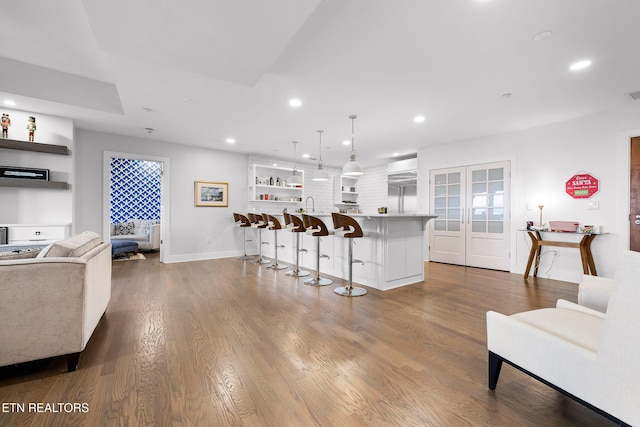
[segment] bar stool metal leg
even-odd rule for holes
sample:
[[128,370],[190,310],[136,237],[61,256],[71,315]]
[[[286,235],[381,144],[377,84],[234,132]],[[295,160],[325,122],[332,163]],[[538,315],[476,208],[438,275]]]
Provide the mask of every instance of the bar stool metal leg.
[[334,291],[336,293],[343,296],[353,297],[362,296],[366,294],[367,290],[363,288],[357,287],[353,287],[352,274],[352,269],[353,263],[364,263],[361,261],[353,259],[353,240],[351,237],[349,240],[349,249],[348,253],[349,259],[349,282],[348,286],[335,288]]
[[303,282],[307,285],[314,286],[326,286],[331,284],[334,282],[330,279],[326,278],[321,278],[319,269],[320,267],[320,256],[321,258],[320,250],[320,238],[316,236],[316,277],[307,279]]
[[249,242],[253,240],[247,240],[246,237],[246,228],[248,227],[242,227],[243,235],[243,255],[236,258],[236,259],[241,260],[245,260],[252,259],[256,256],[254,255],[247,255],[246,248],[246,242]]
[[278,233],[275,229],[274,231],[275,235],[274,239],[275,257],[274,261],[271,265],[267,266],[267,268],[271,268],[275,270],[282,270],[288,268],[286,265],[280,264],[278,262],[278,248],[284,248],[284,245],[278,245],[278,239],[277,241]]
[[300,241],[300,233],[296,232],[296,260],[295,269],[284,274],[289,276],[298,277],[302,277],[307,276],[311,273],[308,271],[299,269],[299,253],[303,251],[306,252],[306,249],[299,249]]
[[268,242],[262,242],[262,228],[258,229],[259,240],[258,245],[259,245],[258,250],[259,248],[258,258],[252,261],[252,263],[259,264],[270,264],[271,262],[272,261],[263,258],[262,255],[262,245],[264,244],[268,244]]

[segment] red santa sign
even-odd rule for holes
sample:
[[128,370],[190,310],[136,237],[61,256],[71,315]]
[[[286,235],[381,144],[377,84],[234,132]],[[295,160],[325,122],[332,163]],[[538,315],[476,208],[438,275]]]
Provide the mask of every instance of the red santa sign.
[[576,199],[586,198],[590,198],[599,191],[599,180],[589,174],[585,173],[583,174],[577,174],[570,178],[566,183],[566,192],[572,197]]

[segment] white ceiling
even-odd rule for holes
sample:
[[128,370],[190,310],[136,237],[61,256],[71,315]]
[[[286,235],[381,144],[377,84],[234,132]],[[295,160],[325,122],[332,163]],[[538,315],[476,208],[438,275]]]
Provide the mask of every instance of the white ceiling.
[[[634,101],[624,94],[640,90],[640,30],[637,23],[639,0],[252,0],[193,0],[186,2],[159,0],[69,0],[61,1],[3,1],[0,54],[0,100],[13,99],[18,109],[73,118],[79,128],[288,159],[292,158],[292,140],[299,140],[298,153],[318,154],[318,129],[323,129],[323,160],[334,167],[346,162],[350,148],[341,143],[351,135],[350,114],[357,114],[355,128],[357,159],[366,165],[386,164],[394,151],[405,157],[426,146],[514,131],[623,107]],[[570,63],[589,58],[593,66],[578,72],[568,71]],[[544,30],[554,31],[551,38],[535,41],[534,35]],[[295,110],[287,104],[291,97],[301,98],[303,106]],[[418,113],[427,117],[422,124],[412,122]],[[229,136],[238,140],[234,146],[224,142]]]

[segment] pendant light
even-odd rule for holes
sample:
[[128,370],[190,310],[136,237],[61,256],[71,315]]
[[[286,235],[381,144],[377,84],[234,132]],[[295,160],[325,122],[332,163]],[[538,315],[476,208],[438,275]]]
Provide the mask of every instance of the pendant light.
[[352,176],[359,176],[363,174],[363,166],[356,161],[356,155],[354,145],[354,139],[355,141],[354,132],[354,122],[357,117],[356,115],[350,115],[349,117],[352,121],[352,133],[351,140],[352,138],[351,148],[350,159],[344,166],[342,171],[343,175]]
[[321,152],[322,152],[321,139],[322,133],[325,131],[321,130],[318,130],[319,138],[319,158],[317,171],[316,169],[313,174],[312,181],[328,181],[329,177],[328,173],[323,169],[322,157]]
[[298,172],[296,166],[296,146],[298,142],[299,141],[292,141],[292,144],[294,144],[293,168],[293,170],[292,174],[289,178],[287,184],[289,186],[293,187],[297,187],[302,185],[302,181],[301,177]]

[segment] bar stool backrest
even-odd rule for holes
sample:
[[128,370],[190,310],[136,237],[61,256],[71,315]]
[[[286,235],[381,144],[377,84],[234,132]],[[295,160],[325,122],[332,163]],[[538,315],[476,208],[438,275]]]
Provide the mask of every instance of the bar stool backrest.
[[291,231],[296,232],[305,232],[306,230],[303,221],[300,217],[294,215],[288,214],[290,218],[291,223],[293,227]]
[[233,213],[234,219],[236,223],[240,223],[239,226],[242,227],[250,227],[251,223],[249,219],[245,216],[241,214],[237,213]]
[[267,227],[267,223],[263,221],[263,219],[262,215],[260,215],[252,213],[248,213],[249,219],[251,223],[259,228],[265,228]]
[[356,238],[365,237],[362,229],[358,222],[353,218],[349,216],[337,213],[333,213],[332,215],[334,222],[334,228],[342,228],[345,233],[344,233],[343,237],[348,238]]
[[304,214],[302,214],[303,222],[305,229],[311,228],[315,230],[311,235],[316,236],[328,236],[329,232],[326,226],[323,221],[316,217]]
[[278,230],[282,229],[281,223],[279,221],[275,216],[269,214],[263,213],[263,216],[265,223],[269,224],[268,227],[271,230]]

